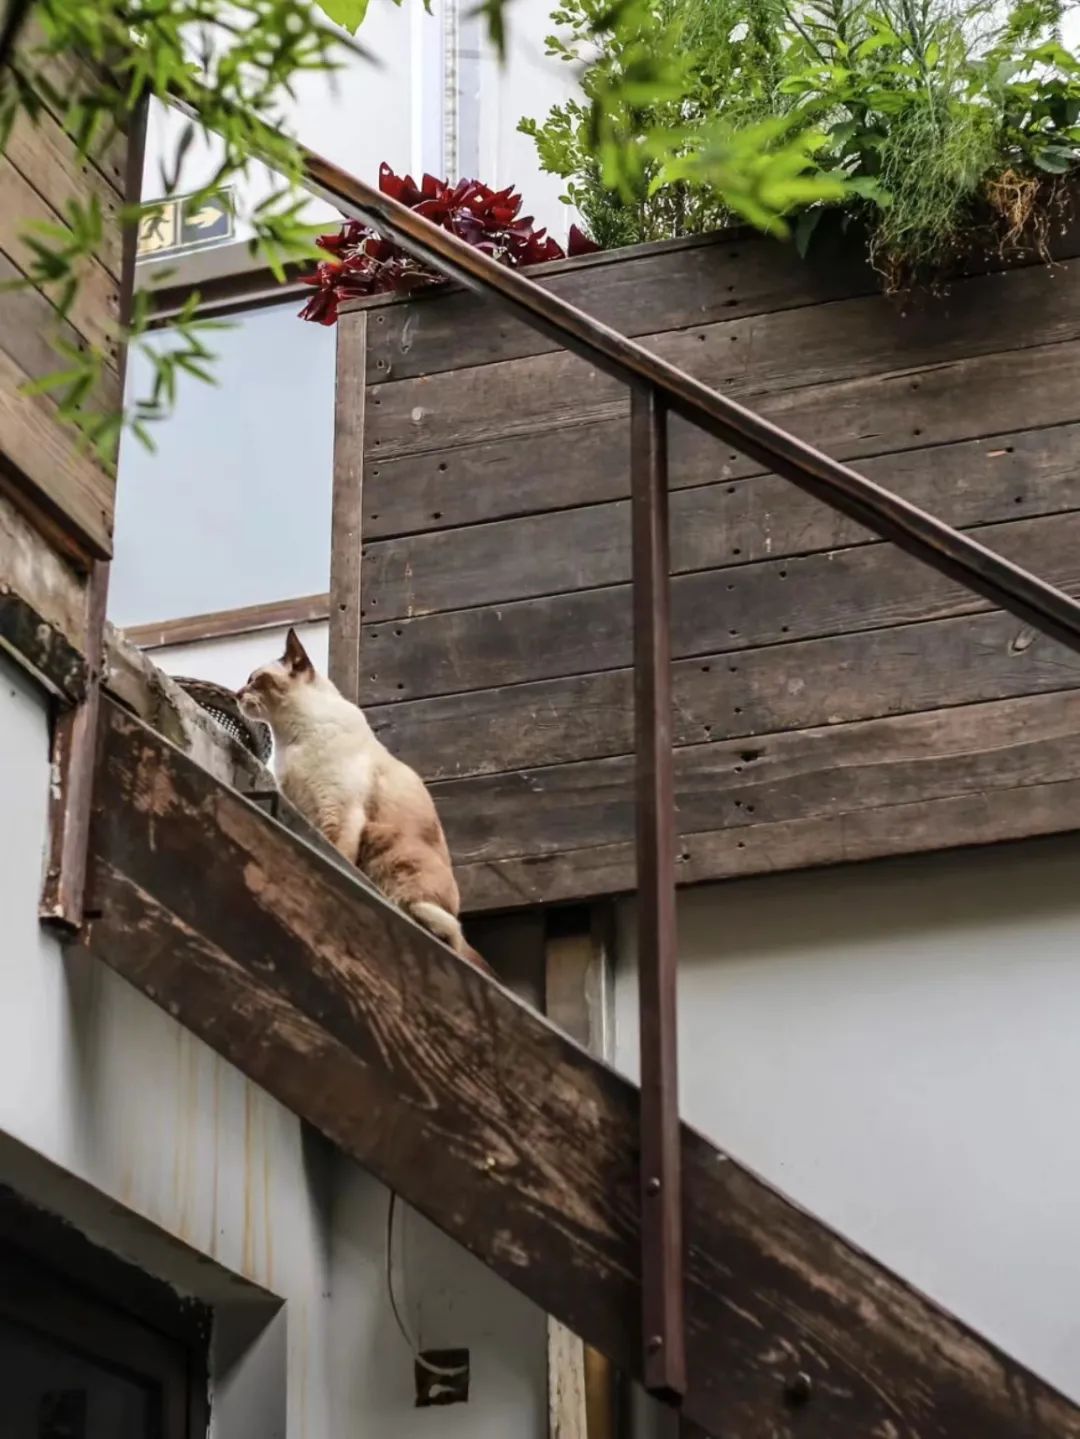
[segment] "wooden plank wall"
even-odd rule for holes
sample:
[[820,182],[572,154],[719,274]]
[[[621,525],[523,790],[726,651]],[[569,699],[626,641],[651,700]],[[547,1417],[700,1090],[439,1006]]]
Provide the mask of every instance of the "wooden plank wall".
[[[359,694],[383,740],[433,782],[470,909],[497,908],[633,888],[627,397],[618,384],[468,295],[448,293],[412,301],[371,303],[342,317],[342,347],[352,354],[358,327],[367,325],[365,422],[339,441],[339,469],[363,446],[360,617],[335,604],[332,625],[360,620]],[[691,881],[1073,828],[1080,813],[1080,660],[718,444],[677,421],[671,435],[676,762],[682,878]],[[552,288],[696,374],[1067,589],[1080,591],[1080,260],[1079,231],[1069,226],[1057,241],[1062,262],[995,273],[987,264],[907,308],[880,295],[875,276],[848,254],[802,264],[787,250],[759,238],[721,236],[570,262],[545,276]],[[339,414],[359,412],[358,377],[350,397],[339,374]]]
[[[34,125],[21,116],[0,159],[0,285],[25,275],[31,259],[22,236],[34,222],[62,223],[66,206],[74,199],[98,198],[104,217],[104,241],[99,255],[84,267],[79,295],[64,320],[49,297],[33,289],[0,292],[0,478],[8,491],[31,502],[59,526],[59,531],[88,557],[106,558],[110,555],[114,501],[114,476],[79,445],[70,429],[59,421],[53,397],[20,395],[22,384],[66,365],[49,343],[52,334],[82,349],[89,343],[102,347],[110,354],[106,385],[97,402],[105,409],[120,404],[120,364],[112,334],[123,286],[122,232],[118,217],[126,182],[126,143],[119,136],[91,163],[81,159],[58,114],[46,111]],[[77,93],[85,73],[74,58],[60,57],[48,62],[50,77],[63,94]]]

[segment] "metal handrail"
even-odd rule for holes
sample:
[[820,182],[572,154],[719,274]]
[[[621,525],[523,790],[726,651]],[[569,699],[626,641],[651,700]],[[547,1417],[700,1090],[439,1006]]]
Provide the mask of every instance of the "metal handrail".
[[500,264],[322,157],[302,148],[307,185],[351,218],[364,221],[443,274],[500,303],[524,322],[629,386],[631,393],[631,479],[637,866],[639,904],[640,1136],[642,1377],[648,1390],[677,1403],[687,1389],[676,1009],[675,828],[671,685],[667,417],[673,411],[938,570],[1080,653],[1080,602],[704,384],[527,278]]
[[406,250],[485,297],[496,298],[523,321],[629,386],[655,390],[666,407],[943,573],[1080,653],[1080,602],[1053,586],[700,381],[511,268],[502,265],[314,152],[301,147],[308,186],[351,218],[363,220],[400,243]]

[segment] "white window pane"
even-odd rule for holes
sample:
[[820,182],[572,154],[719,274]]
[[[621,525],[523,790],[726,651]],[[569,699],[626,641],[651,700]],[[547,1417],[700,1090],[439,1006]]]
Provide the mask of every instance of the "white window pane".
[[[234,328],[209,335],[218,387],[183,376],[175,415],[151,429],[159,450],[152,456],[130,435],[124,437],[120,461],[115,554],[110,583],[110,616],[118,625],[146,623],[323,592],[329,584],[335,345],[335,330],[299,321],[296,302],[231,317]],[[153,368],[145,358],[132,354],[128,378],[129,400],[149,393]]]

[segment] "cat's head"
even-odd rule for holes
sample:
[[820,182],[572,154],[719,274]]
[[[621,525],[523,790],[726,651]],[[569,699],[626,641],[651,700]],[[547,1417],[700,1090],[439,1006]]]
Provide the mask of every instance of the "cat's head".
[[285,651],[281,658],[254,670],[243,687],[237,693],[238,702],[243,712],[250,718],[263,720],[272,723],[275,716],[295,698],[300,689],[313,683],[317,678],[316,670],[294,630],[290,628],[286,640]]

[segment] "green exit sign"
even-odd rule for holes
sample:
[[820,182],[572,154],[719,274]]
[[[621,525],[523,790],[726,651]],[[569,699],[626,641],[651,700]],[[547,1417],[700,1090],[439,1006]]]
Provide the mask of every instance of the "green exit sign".
[[167,198],[144,206],[139,226],[138,255],[141,259],[177,254],[222,243],[232,239],[234,232],[234,206],[232,189],[228,187],[208,198],[191,195]]

